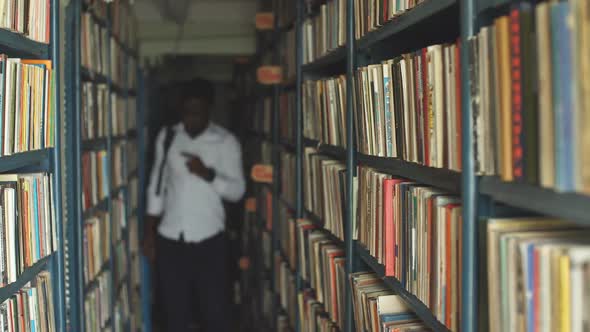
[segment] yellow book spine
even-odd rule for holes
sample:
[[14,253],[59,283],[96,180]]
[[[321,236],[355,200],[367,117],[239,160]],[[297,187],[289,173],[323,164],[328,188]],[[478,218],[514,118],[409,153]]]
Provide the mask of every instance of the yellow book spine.
[[570,301],[570,260],[568,255],[562,255],[559,260],[560,266],[560,297],[559,295],[561,311],[559,319],[560,323],[560,331],[565,332],[571,331],[570,312],[571,314]]

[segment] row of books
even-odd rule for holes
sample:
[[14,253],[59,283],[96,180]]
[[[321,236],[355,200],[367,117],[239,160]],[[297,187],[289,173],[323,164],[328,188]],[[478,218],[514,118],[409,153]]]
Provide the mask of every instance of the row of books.
[[111,128],[113,136],[122,136],[127,134],[128,127],[127,126],[127,116],[130,114],[135,113],[135,110],[128,109],[127,98],[122,96],[117,93],[111,93],[111,108],[112,114],[111,118],[112,122]]
[[112,289],[112,279],[110,270],[106,270],[97,277],[96,285],[86,292],[84,302],[85,331],[94,332],[109,331],[113,330],[106,325],[111,317]]
[[289,264],[283,260],[280,253],[275,254],[275,276],[277,276],[276,292],[279,294],[281,308],[285,311],[288,318],[288,321],[294,324],[296,322],[297,298],[296,277],[294,273],[290,268]]
[[296,184],[295,159],[295,154],[283,151],[280,153],[281,167],[280,165],[281,177],[281,194],[283,199],[284,199],[293,206],[295,205],[296,197]]
[[113,231],[112,238],[115,244],[124,238],[124,231],[125,231],[127,227],[127,212],[125,199],[123,194],[119,193],[116,197],[112,198],[111,202],[112,208],[112,215]]
[[16,281],[18,276],[28,267],[57,250],[56,218],[54,208],[55,200],[53,192],[53,179],[50,175],[43,173],[36,173],[32,174],[4,174],[0,175],[0,267],[2,278],[0,282],[0,287]]
[[461,247],[462,211],[460,198],[422,184],[381,173],[370,168],[360,167],[358,173],[358,205],[357,224],[353,226],[356,230],[359,242],[365,246],[378,262],[385,265],[385,274],[399,280],[404,287],[429,307],[437,318],[451,330],[455,330],[460,324],[460,295]]
[[289,25],[294,23],[296,18],[297,8],[296,3],[290,0],[280,0],[275,3],[275,7],[273,11],[277,15],[276,19],[278,20],[278,27],[285,27]]
[[317,302],[322,304],[330,320],[342,328],[345,320],[345,285],[348,279],[345,270],[345,257],[344,248],[339,244],[332,240],[330,236],[321,228],[307,220],[297,220],[297,239],[299,239],[297,247],[300,265],[300,274],[302,278],[315,292]]
[[111,61],[109,74],[111,79],[113,83],[121,87],[126,83],[126,72],[128,68],[127,61],[127,57],[124,51],[119,43],[117,43],[115,38],[110,38],[110,61]]
[[138,111],[137,106],[137,98],[134,96],[129,96],[128,94],[127,99],[127,108],[126,106],[127,112],[127,128],[125,128],[129,131],[138,129],[137,128],[137,115]]
[[112,165],[111,180],[112,188],[118,188],[123,185],[126,184],[127,180],[126,167],[124,163],[126,156],[127,149],[126,142],[122,142],[112,145],[112,154],[111,158]]
[[115,277],[115,281],[117,285],[121,284],[128,275],[128,263],[127,248],[126,239],[122,239],[117,243],[115,243],[114,248],[115,274],[114,272]]
[[296,30],[297,29],[293,28],[286,32],[285,37],[282,41],[281,50],[281,64],[283,68],[283,81],[291,83],[295,81],[296,77],[296,54],[297,50],[296,45]]
[[259,193],[258,202],[258,208],[257,210],[261,218],[266,221],[266,229],[271,232],[272,228],[272,222],[273,218],[272,217],[273,213],[272,204],[272,192],[269,187],[265,186],[266,187],[261,188]]
[[126,156],[128,175],[134,174],[138,174],[139,156],[138,149],[137,140],[133,139],[126,140],[126,153],[125,158]]
[[108,46],[110,42],[110,38],[106,27],[101,27],[99,23],[95,20],[90,12],[83,12],[81,18],[81,66],[94,74],[99,74],[105,76],[110,73],[107,60],[109,55],[108,50]]
[[131,210],[131,212],[135,211],[138,207],[139,197],[139,183],[138,176],[134,176],[129,179],[128,194],[129,199],[129,203]]
[[357,85],[355,120],[358,129],[356,139],[359,152],[371,155],[386,157],[393,157],[433,167],[445,168],[461,171],[461,96],[459,47],[455,44],[436,45],[377,64],[358,68],[356,81]]
[[110,8],[111,6],[110,17],[113,33],[120,42],[132,49],[137,49],[138,37],[138,24],[136,16],[132,6],[128,1],[120,0],[111,1]]
[[344,210],[346,199],[345,195],[346,179],[346,166],[341,162],[321,154],[314,148],[308,147],[304,148],[303,165],[303,173],[304,203],[306,210],[311,212],[322,219],[324,228],[342,240],[344,240]]
[[296,131],[296,115],[295,104],[296,94],[292,91],[281,93],[280,98],[280,113],[279,111],[280,123],[279,125],[280,129],[280,138],[284,141],[291,143],[295,143]]
[[32,150],[36,150],[53,146],[55,131],[54,115],[55,111],[53,105],[55,100],[54,89],[54,80],[51,60],[28,60],[8,57],[0,54],[0,69],[2,74],[0,78],[0,92],[2,99],[0,106],[1,113],[0,122],[2,133],[0,137],[0,145],[2,149],[2,156]]
[[105,150],[101,150],[97,151],[87,151],[82,154],[82,210],[84,211],[91,207],[95,206],[109,195],[108,152]]
[[126,283],[123,283],[119,289],[119,293],[115,304],[114,317],[114,331],[125,331],[127,322],[129,322],[130,313],[129,304],[128,288]]
[[[108,125],[109,117],[108,113],[109,101],[108,88],[106,84],[97,84],[90,82],[82,82],[81,117],[81,135],[82,139],[93,139],[105,137],[109,135],[109,129]],[[128,127],[128,120],[135,121],[135,116],[131,117],[130,114],[135,114],[135,110],[132,105],[131,98],[125,98],[116,93],[111,93],[111,125],[110,132],[112,136],[122,136],[126,135],[131,125],[130,123]],[[133,97],[133,103],[135,102]]]
[[315,291],[309,287],[299,292],[299,301],[300,313],[299,317],[303,331],[329,332],[338,331],[338,327],[325,312],[323,304],[317,301]]
[[581,229],[563,221],[538,217],[488,219],[485,223],[485,247],[488,255],[482,253],[483,265],[488,267],[486,272],[489,324],[490,331],[583,331],[587,330],[588,316],[587,309],[590,302],[588,295],[589,288],[590,244],[589,238],[590,232],[586,229]]
[[50,29],[51,25],[50,2],[46,1],[22,0],[8,0],[0,2],[0,28],[17,32],[26,36],[32,40],[46,44],[50,43]]
[[590,104],[589,84],[583,77],[590,65],[587,55],[587,41],[581,37],[588,33],[588,22],[583,13],[589,9],[585,1],[572,0],[563,2],[542,2],[535,6],[528,3],[520,3],[512,7],[509,15],[498,17],[491,26],[484,27],[469,42],[470,89],[475,130],[475,144],[476,170],[479,174],[500,176],[502,180],[523,182],[563,191],[590,192],[590,160],[587,153],[590,146],[587,111]]
[[0,331],[6,332],[25,331],[48,332],[57,332],[54,311],[52,282],[50,273],[46,271],[42,271],[37,276],[0,305]]
[[368,33],[372,31],[377,30],[382,26],[388,22],[396,19],[396,17],[413,8],[423,2],[425,1],[423,0],[355,0],[355,7],[356,9],[354,17],[355,23],[355,35],[356,39],[360,39]]
[[81,103],[81,138],[84,140],[100,138],[105,137],[109,135],[108,120],[108,101],[109,103],[108,86],[105,84],[97,84],[90,82],[82,82]]
[[315,81],[311,80],[304,81],[302,89],[303,121],[303,136],[310,139],[315,139],[327,144],[338,146],[346,146],[346,77],[342,75],[337,77],[323,79]]
[[110,259],[111,255],[111,221],[108,213],[104,212],[97,212],[95,215],[87,219],[84,224],[83,234],[84,238],[84,246],[83,250],[85,259],[84,260],[84,281],[87,284],[95,280],[100,273],[104,270]]
[[398,295],[391,291],[381,278],[372,272],[359,272],[350,274],[350,278],[355,326],[357,331],[392,332],[431,331],[416,315],[411,308],[400,295]]
[[342,46],[346,43],[346,2],[343,0],[330,0],[320,6],[319,13],[315,16],[305,19],[303,23],[303,64],[310,63],[323,56],[335,49]]
[[273,102],[271,97],[266,97],[257,102],[257,111],[254,118],[253,117],[254,122],[253,129],[258,133],[263,133],[270,136],[272,124],[272,116]]

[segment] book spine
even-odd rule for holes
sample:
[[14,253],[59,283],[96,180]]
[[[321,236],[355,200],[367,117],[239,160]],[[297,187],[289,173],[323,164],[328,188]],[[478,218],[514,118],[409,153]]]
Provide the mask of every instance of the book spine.
[[523,102],[522,99],[522,67],[520,31],[520,11],[517,7],[510,11],[510,50],[511,54],[510,65],[511,69],[512,119],[512,169],[514,180],[524,180],[524,137],[522,113]]

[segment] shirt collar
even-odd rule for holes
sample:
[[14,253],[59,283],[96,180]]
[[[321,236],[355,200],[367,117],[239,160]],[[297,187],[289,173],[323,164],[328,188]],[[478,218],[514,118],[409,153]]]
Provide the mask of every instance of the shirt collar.
[[195,137],[191,138],[186,131],[182,122],[178,124],[175,128],[177,132],[181,132],[188,137],[194,140],[201,140],[211,142],[217,141],[223,138],[223,134],[217,125],[212,122],[209,123],[207,127],[202,133]]

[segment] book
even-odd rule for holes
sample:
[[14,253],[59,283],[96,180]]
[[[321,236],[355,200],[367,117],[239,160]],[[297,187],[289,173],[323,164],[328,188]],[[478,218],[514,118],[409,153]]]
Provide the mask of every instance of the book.
[[107,150],[101,150],[97,151],[87,151],[82,154],[82,207],[83,211],[95,206],[109,195],[109,175],[108,177],[109,168],[107,154]]
[[23,272],[42,258],[52,254],[57,248],[55,217],[53,211],[54,202],[53,187],[53,178],[44,173],[34,173],[30,174],[1,174],[0,179],[0,203],[2,212],[1,219],[3,233],[1,243],[2,279],[0,283],[3,286],[16,281]]
[[6,300],[0,306],[0,330],[8,332],[11,331],[28,331],[51,332],[57,331],[55,317],[53,301],[53,291],[51,275],[48,271],[42,271],[31,281]]
[[313,148],[306,147],[304,150],[303,161],[303,186],[305,195],[304,208],[308,211],[320,219],[324,228],[342,240],[344,240],[344,225],[345,189],[346,183],[345,179],[346,167],[342,162],[332,159],[324,155],[319,154],[317,150]]
[[358,240],[380,264],[384,264],[386,276],[394,277],[409,291],[431,309],[436,317],[452,331],[460,326],[460,309],[459,302],[461,290],[458,278],[461,267],[461,239],[462,211],[459,198],[439,190],[401,178],[396,178],[367,167],[360,167],[358,172],[359,186],[358,218],[359,226]]
[[353,314],[355,325],[357,331],[422,331],[428,329],[421,321],[400,295],[396,294],[376,275],[372,272],[357,272],[350,274],[350,278],[353,307]]
[[[324,325],[340,327],[344,326],[345,318],[344,295],[347,279],[344,266],[345,261],[344,250],[340,244],[331,239],[330,235],[323,229],[307,220],[302,219],[297,221],[297,238],[300,239],[297,247],[299,262],[302,267],[301,276],[308,286],[300,294],[300,307],[304,308],[304,317],[303,324],[308,327],[315,322],[321,312],[325,312],[328,319],[322,320]],[[318,311],[314,310],[317,303],[320,307]]]
[[343,0],[329,0],[319,6],[319,14],[305,19],[303,22],[303,32],[302,36],[303,42],[303,64],[308,64],[327,54],[337,48],[343,46],[346,42],[346,2]]
[[108,88],[106,84],[96,84],[89,82],[82,82],[81,105],[81,138],[84,140],[102,138],[107,136],[109,132],[108,125]]
[[396,19],[407,11],[408,11],[425,1],[423,0],[402,1],[396,0],[357,0],[354,7],[356,8],[354,17],[355,27],[355,38],[359,39],[371,32],[377,30],[392,20],[391,24],[395,24]]
[[50,2],[46,1],[36,1],[18,0],[16,1],[5,1],[1,3],[0,10],[0,28],[12,31],[23,35],[32,40],[49,45],[51,35],[50,31],[51,13]]
[[295,100],[296,95],[293,91],[283,93],[279,97],[280,108],[279,119],[280,137],[283,141],[294,145],[295,139],[296,119]]
[[111,256],[111,239],[110,241],[111,224],[109,214],[104,212],[97,212],[95,215],[85,220],[83,230],[83,251],[85,259],[84,262],[84,282],[87,285],[96,280],[99,274],[108,268],[108,264]]
[[98,331],[104,329],[107,323],[111,318],[111,306],[113,289],[111,271],[107,270],[100,274],[93,286],[89,289],[87,291],[84,298],[84,306],[85,328],[86,331]]
[[579,326],[584,322],[583,316],[575,307],[585,307],[587,301],[584,296],[579,296],[575,293],[585,294],[587,277],[580,273],[580,267],[588,263],[589,254],[588,231],[559,220],[535,217],[527,218],[504,218],[490,219],[486,220],[487,232],[486,246],[487,254],[487,285],[489,301],[489,330],[509,328],[530,331],[544,331],[549,329],[572,330],[572,324]]
[[54,80],[51,62],[47,60],[26,60],[2,56],[0,58],[2,62],[3,72],[1,84],[3,88],[1,92],[2,96],[1,113],[2,123],[1,134],[2,148],[0,152],[2,156],[28,151],[52,147],[55,134],[54,111]]
[[445,45],[434,45],[424,49],[402,55],[395,59],[384,61],[378,64],[358,68],[356,75],[357,81],[355,92],[356,105],[354,117],[357,130],[356,141],[357,148],[360,153],[374,156],[396,158],[428,166],[461,171],[461,158],[460,139],[461,135],[460,114],[461,93],[457,83],[460,61],[458,50],[458,43]]
[[[582,37],[588,30],[587,18],[579,14],[586,6],[580,2],[553,3],[541,2],[535,5],[522,3],[512,5],[509,15],[497,17],[492,25],[483,27],[470,41],[470,58],[466,59],[472,76],[470,93],[474,118],[474,141],[476,173],[480,175],[497,175],[504,181],[518,181],[562,192],[588,192],[586,182],[587,166],[585,162],[586,131],[583,119],[585,115],[586,83],[579,76],[588,65],[581,49],[587,41]],[[571,8],[575,5],[578,10],[574,14]]]
[[346,128],[345,124],[346,100],[346,77],[343,75],[337,77],[324,79],[315,81],[309,80],[304,81],[302,98],[304,127],[303,132],[304,137],[311,139],[317,140],[323,143],[343,147],[346,145]]

